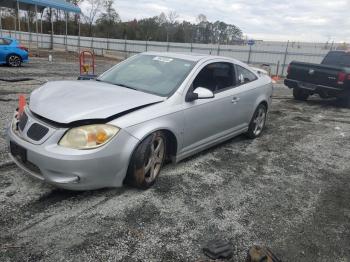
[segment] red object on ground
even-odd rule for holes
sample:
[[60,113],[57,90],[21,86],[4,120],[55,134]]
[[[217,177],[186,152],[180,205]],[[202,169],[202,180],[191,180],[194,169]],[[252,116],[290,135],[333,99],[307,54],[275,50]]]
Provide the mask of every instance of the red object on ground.
[[24,108],[26,105],[26,99],[24,95],[19,95],[19,98],[18,111],[19,116],[23,113],[24,109]]
[[80,65],[80,75],[95,75],[95,58],[94,54],[90,51],[82,51],[80,54],[80,59],[79,57]]
[[273,82],[273,83],[277,83],[280,79],[280,77],[278,76],[272,76],[271,78]]

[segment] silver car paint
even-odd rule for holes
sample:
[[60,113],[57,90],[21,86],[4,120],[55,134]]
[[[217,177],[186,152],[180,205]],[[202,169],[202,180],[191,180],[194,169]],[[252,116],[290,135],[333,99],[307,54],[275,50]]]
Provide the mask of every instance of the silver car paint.
[[[140,141],[156,130],[167,130],[175,135],[177,142],[177,149],[175,161],[179,161],[204,149],[247,131],[250,120],[257,106],[262,102],[271,103],[272,89],[271,79],[267,76],[251,70],[258,78],[257,80],[216,94],[214,98],[185,102],[185,96],[198,72],[207,64],[220,61],[233,63],[251,69],[246,65],[234,59],[201,55],[188,55],[169,53],[159,53],[153,52],[147,54],[168,56],[197,61],[196,65],[177,90],[172,96],[166,99],[161,97],[97,82],[81,81],[74,81],[54,82],[45,87],[51,91],[42,91],[42,87],[31,95],[30,109],[40,115],[57,122],[66,123],[83,119],[93,119],[107,117],[138,106],[154,102],[160,102],[150,106],[137,110],[108,122],[121,128],[120,132],[107,144],[99,148],[91,150],[77,150],[60,147],[57,143],[68,129],[59,128],[46,140],[42,144],[38,145],[28,142],[18,136],[9,128],[8,135],[8,141],[12,140],[28,149],[28,159],[40,168],[43,180],[63,188],[80,190],[121,186],[123,182],[132,153]],[[50,98],[53,94],[61,92],[54,85],[60,86],[69,100],[59,101],[58,97]],[[78,175],[80,179],[78,183],[66,183],[70,178]],[[81,100],[81,92],[85,90],[86,86],[89,93],[85,101]],[[103,97],[93,99],[94,93]],[[123,102],[118,101],[118,97],[123,97]]]
[[[8,130],[8,141],[12,141],[27,149],[27,160],[40,167],[40,174],[28,171],[34,177],[52,184],[58,187],[74,190],[81,190],[94,189],[106,187],[121,187],[127,169],[127,164],[134,148],[139,142],[139,141],[124,130],[120,130],[117,136],[108,143],[102,147],[90,150],[79,150],[71,149],[59,146],[58,142],[68,129],[64,128],[59,128],[43,143],[39,145],[26,141],[21,137],[13,132],[11,126]],[[77,177],[79,177],[78,183],[67,183],[66,181],[72,180]],[[21,168],[26,169],[19,161],[16,162]]]
[[101,82],[85,81],[57,81],[53,82],[49,82],[33,92],[30,98],[30,110],[47,119],[60,123],[69,123],[80,120],[89,119],[104,119],[108,117],[136,107],[161,101],[165,99],[162,97]]

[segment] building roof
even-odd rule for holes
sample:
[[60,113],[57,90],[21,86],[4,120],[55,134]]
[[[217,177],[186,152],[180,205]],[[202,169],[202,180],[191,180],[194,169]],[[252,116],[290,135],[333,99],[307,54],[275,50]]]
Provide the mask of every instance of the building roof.
[[[81,13],[81,9],[77,6],[64,0],[18,0],[20,8],[20,9],[25,10],[34,10],[36,5],[40,11],[47,7],[66,11],[68,12]],[[17,0],[0,0],[0,7],[4,7],[16,9],[17,7]]]

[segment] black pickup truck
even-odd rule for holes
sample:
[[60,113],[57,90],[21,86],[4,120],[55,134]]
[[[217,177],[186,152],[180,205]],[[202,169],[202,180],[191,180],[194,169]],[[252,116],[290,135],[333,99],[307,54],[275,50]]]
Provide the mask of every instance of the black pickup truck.
[[343,106],[350,107],[350,52],[342,51],[330,51],[320,64],[316,64],[299,62],[294,61],[289,64],[287,77],[284,82],[286,86],[293,89],[293,95],[296,100],[307,100],[310,95],[317,94],[322,98],[326,98],[337,97]]

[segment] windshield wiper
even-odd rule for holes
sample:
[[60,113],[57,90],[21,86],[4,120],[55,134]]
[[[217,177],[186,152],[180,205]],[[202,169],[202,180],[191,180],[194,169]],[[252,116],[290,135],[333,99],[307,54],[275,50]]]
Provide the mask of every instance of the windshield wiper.
[[107,81],[104,81],[100,79],[95,79],[96,81],[103,82],[115,85],[122,87],[129,88],[127,89],[137,90],[136,88],[132,87],[129,86],[121,83],[115,83]]
[[112,83],[115,85],[123,87],[134,90],[138,90],[136,88],[132,87],[129,86],[124,84],[118,83]]

